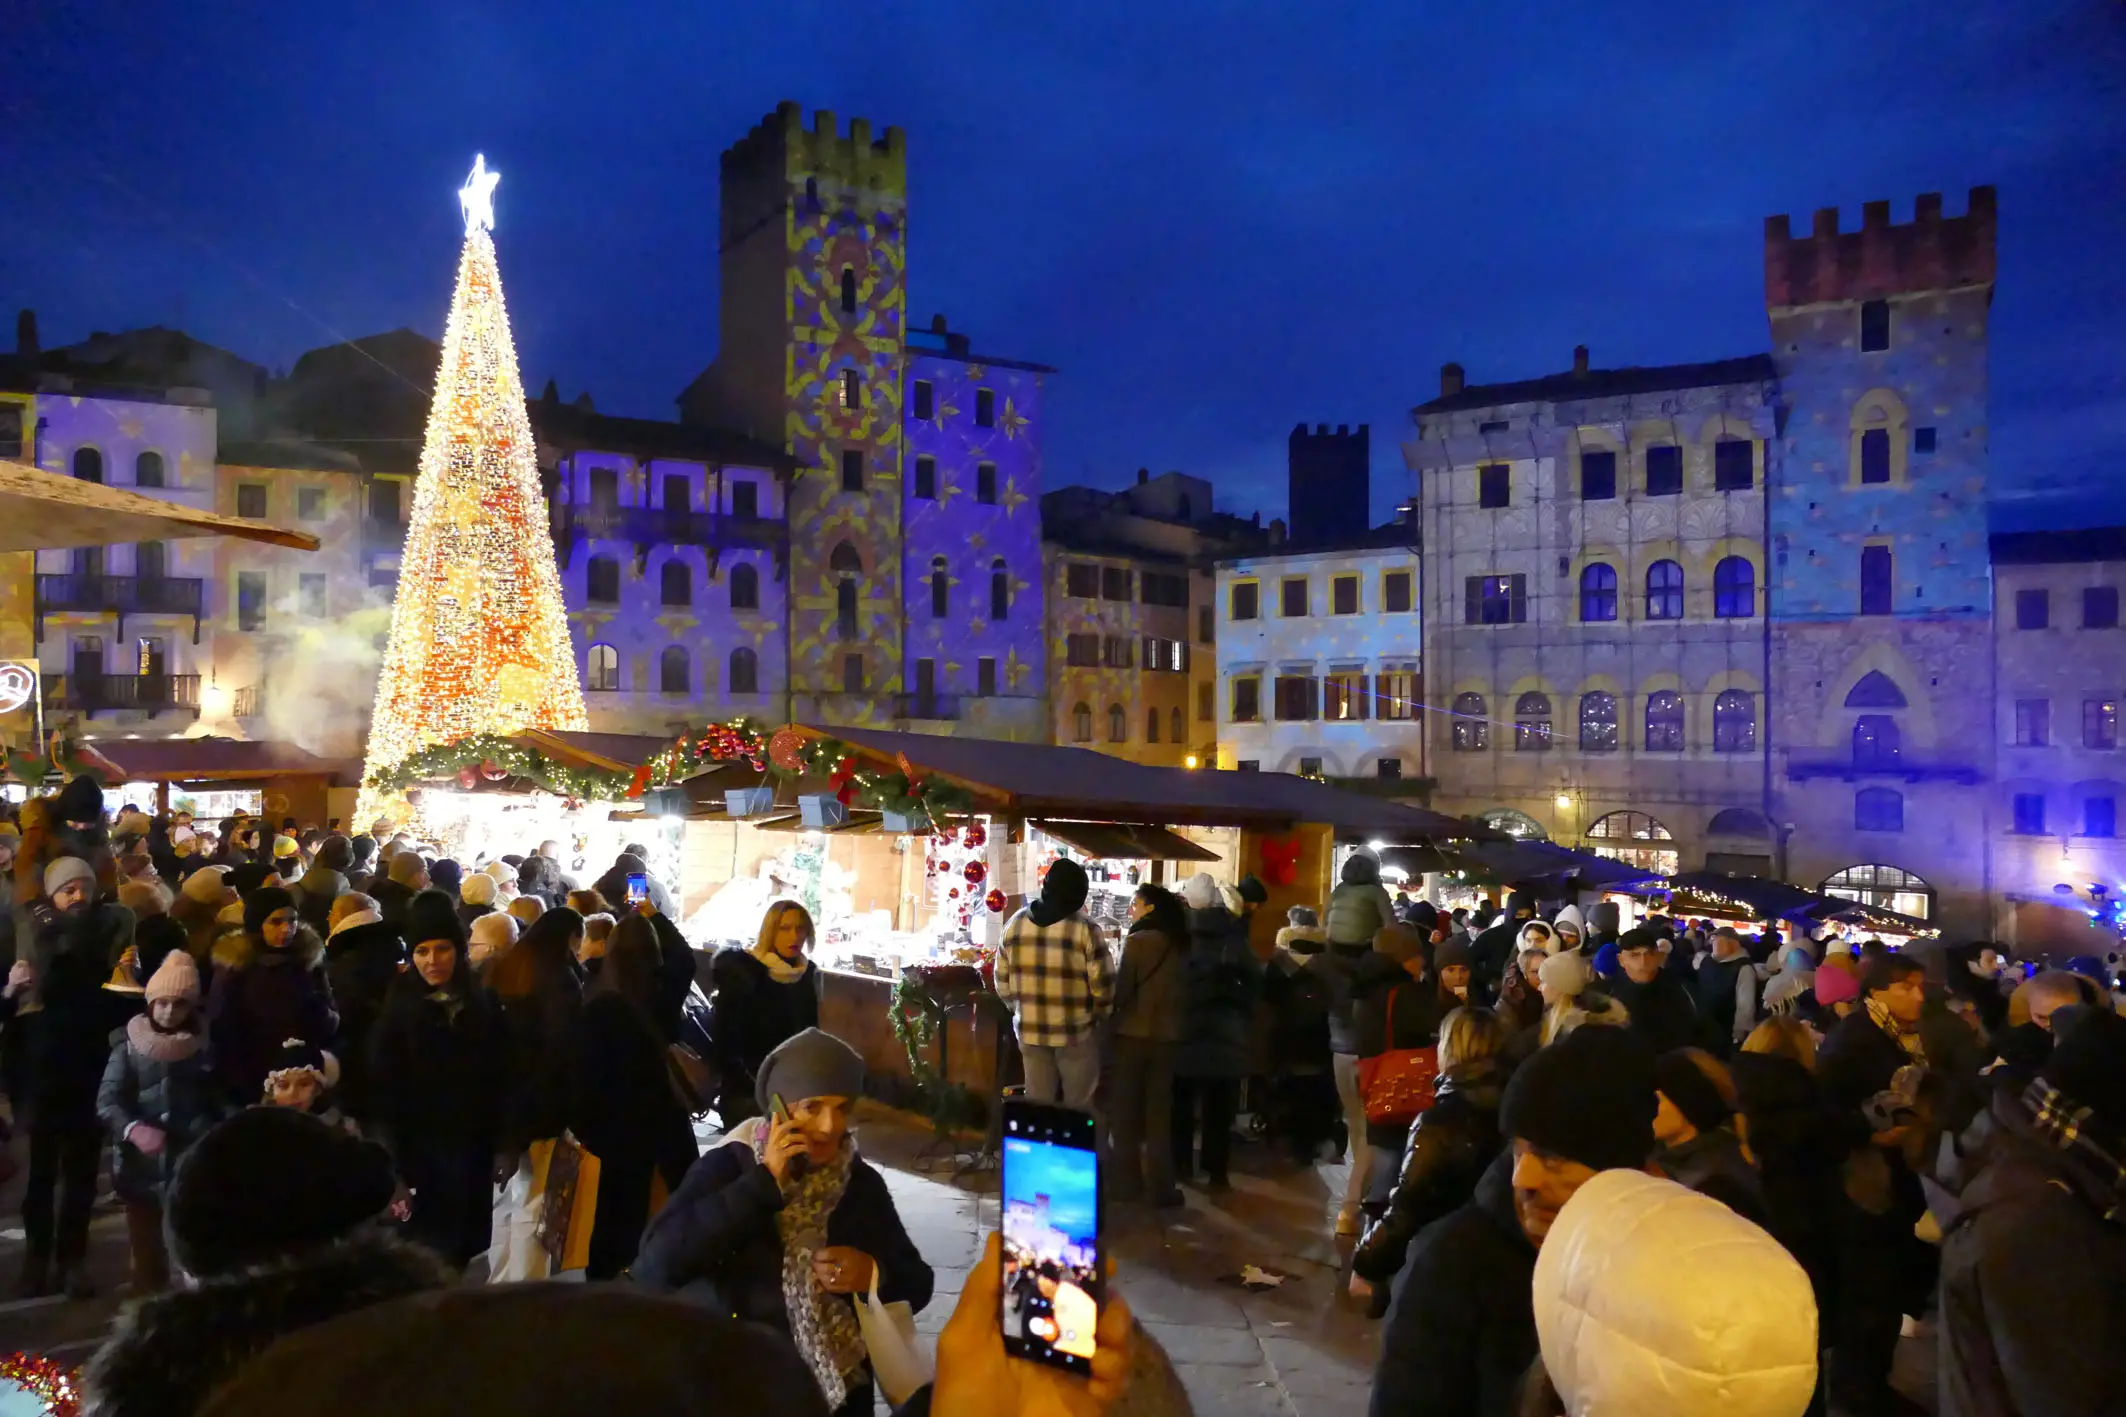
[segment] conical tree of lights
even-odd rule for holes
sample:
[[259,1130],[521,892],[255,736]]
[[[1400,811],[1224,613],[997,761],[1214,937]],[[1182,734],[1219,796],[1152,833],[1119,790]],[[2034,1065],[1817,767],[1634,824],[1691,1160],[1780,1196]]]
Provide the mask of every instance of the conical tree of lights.
[[357,820],[365,824],[386,804],[372,780],[419,750],[481,734],[508,734],[527,728],[584,729],[587,722],[536,465],[533,439],[501,287],[493,238],[493,189],[498,179],[481,158],[461,193],[466,232],[402,558],[390,634],[375,701]]

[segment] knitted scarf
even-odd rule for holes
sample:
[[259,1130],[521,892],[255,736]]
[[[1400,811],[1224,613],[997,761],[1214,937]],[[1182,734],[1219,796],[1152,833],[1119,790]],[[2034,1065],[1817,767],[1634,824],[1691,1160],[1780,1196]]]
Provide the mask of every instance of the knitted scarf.
[[1929,1066],[1922,1038],[1916,1028],[1907,1030],[1890,1013],[1887,1006],[1871,995],[1866,1000],[1867,1013],[1875,1026],[1898,1043],[1913,1064],[1923,1067]]
[[2126,1162],[2101,1138],[2092,1134],[2093,1109],[2080,1105],[2041,1078],[2032,1081],[2022,1096],[2023,1105],[2027,1108],[2034,1133],[2074,1160],[2109,1198],[2109,1207],[2103,1212],[2106,1220],[2115,1220],[2126,1214]]
[[[853,1138],[845,1137],[833,1163],[809,1169],[802,1178],[783,1182],[784,1204],[776,1218],[783,1251],[782,1288],[793,1344],[815,1375],[830,1410],[838,1409],[846,1398],[851,1379],[864,1365],[867,1355],[853,1307],[843,1297],[830,1294],[817,1282],[813,1269],[814,1252],[826,1245],[826,1224],[845,1192],[855,1150]],[[762,1126],[753,1142],[756,1159],[763,1154],[771,1130]]]
[[787,960],[771,947],[765,948],[757,947],[749,952],[764,964],[775,982],[782,984],[792,984],[803,978],[809,966],[809,960],[801,955],[795,962]]
[[205,1041],[204,1032],[196,1028],[179,1031],[164,1030],[156,1027],[146,1013],[134,1016],[127,1024],[126,1035],[131,1050],[140,1057],[166,1065],[182,1061],[198,1052]]

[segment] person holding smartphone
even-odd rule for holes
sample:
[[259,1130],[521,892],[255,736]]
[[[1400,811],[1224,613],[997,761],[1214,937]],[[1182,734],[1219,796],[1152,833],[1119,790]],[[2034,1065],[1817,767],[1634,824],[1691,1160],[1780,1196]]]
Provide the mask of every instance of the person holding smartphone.
[[777,1047],[762,1064],[756,1080],[756,1101],[771,1115],[748,1120],[694,1164],[667,1206],[649,1223],[631,1273],[638,1286],[698,1298],[716,1310],[786,1332],[818,1383],[829,1409],[846,1417],[867,1417],[873,1410],[873,1387],[854,1302],[876,1287],[883,1303],[906,1302],[919,1312],[931,1298],[934,1275],[909,1238],[882,1177],[857,1155],[848,1120],[864,1081],[864,1062],[845,1042],[809,1028]]

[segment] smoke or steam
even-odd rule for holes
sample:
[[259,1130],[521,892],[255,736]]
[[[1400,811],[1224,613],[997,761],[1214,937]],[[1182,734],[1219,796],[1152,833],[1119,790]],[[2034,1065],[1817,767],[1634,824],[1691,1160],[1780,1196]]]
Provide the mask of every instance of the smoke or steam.
[[[302,614],[299,595],[288,595],[269,604],[267,631],[277,630],[270,650],[262,643],[255,652],[255,668],[249,682],[258,686],[260,714],[251,720],[253,738],[291,742],[323,758],[360,758],[363,753],[382,655],[377,643],[389,635],[391,603],[370,604],[338,620],[322,620]],[[226,630],[220,634],[239,640],[257,638]],[[234,689],[238,682],[223,672],[223,684]],[[225,665],[232,656],[216,655]],[[216,724],[209,731],[228,731]],[[372,601],[383,594],[372,590]]]

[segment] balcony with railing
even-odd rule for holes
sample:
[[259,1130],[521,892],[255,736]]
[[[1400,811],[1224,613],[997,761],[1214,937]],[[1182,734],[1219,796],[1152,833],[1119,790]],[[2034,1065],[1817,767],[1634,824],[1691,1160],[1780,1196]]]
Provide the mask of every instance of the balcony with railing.
[[150,614],[191,616],[194,643],[198,642],[203,600],[203,579],[194,577],[155,577],[119,576],[74,572],[35,576],[35,625],[38,641],[43,639],[44,619],[50,613],[116,614],[121,636],[127,615]]
[[166,712],[188,711],[196,714],[200,707],[200,675],[112,674],[57,674],[44,678],[44,703],[47,710],[64,710],[92,714],[103,711],[139,711],[154,715]]
[[1985,772],[1972,760],[1943,755],[1913,754],[1893,751],[1832,756],[1791,756],[1787,764],[1787,779],[1798,782],[1814,779],[1837,779],[1848,783],[1871,779],[1911,782],[1940,781],[1969,786],[1985,781]]
[[894,715],[897,719],[923,721],[958,721],[962,716],[962,695],[946,692],[912,692],[895,694],[894,699]]
[[660,508],[614,506],[593,502],[553,504],[553,528],[559,554],[565,562],[572,542],[579,538],[629,541],[635,544],[639,557],[646,557],[651,547],[659,545],[701,546],[715,552],[733,548],[778,549],[783,545],[785,523],[773,519]]

